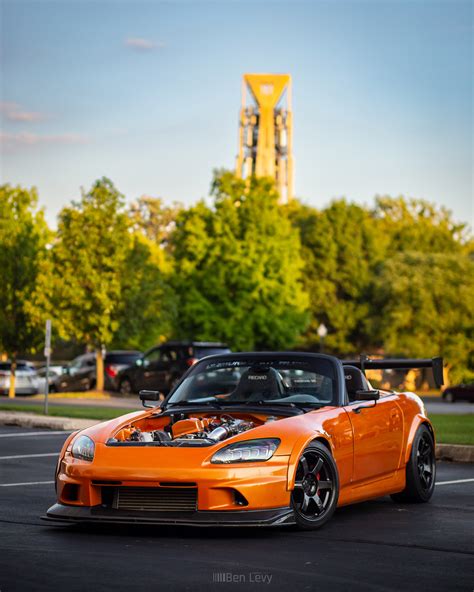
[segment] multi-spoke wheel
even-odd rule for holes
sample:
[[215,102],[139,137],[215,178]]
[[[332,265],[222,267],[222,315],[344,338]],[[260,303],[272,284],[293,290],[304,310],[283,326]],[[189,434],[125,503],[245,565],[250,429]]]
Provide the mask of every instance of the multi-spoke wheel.
[[339,487],[337,467],[334,460],[326,446],[319,442],[313,442],[305,450],[299,460],[294,487],[291,500],[294,514],[297,525],[306,529],[315,529],[323,525],[333,514],[337,504]]
[[421,425],[418,429],[415,435],[409,460],[406,467],[406,486],[403,491],[392,495],[392,499],[398,502],[413,502],[418,503],[427,502],[432,496],[434,491],[436,471],[435,446],[433,438],[429,428],[425,425]]
[[424,433],[419,441],[417,453],[417,466],[420,483],[424,490],[429,490],[433,481],[434,474],[435,456],[431,438],[428,433]]
[[128,396],[132,394],[133,390],[131,382],[128,378],[123,378],[120,382],[119,386],[119,390],[120,394],[124,396]]

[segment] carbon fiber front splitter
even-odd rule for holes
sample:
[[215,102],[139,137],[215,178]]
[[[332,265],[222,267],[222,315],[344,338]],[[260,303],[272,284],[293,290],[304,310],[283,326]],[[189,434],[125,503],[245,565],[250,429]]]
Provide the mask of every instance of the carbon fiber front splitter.
[[200,511],[176,513],[170,512],[147,512],[117,510],[100,506],[88,507],[72,506],[56,503],[48,509],[46,515],[41,519],[57,523],[82,524],[122,524],[203,526],[214,527],[219,526],[226,527],[235,526],[239,527],[246,526],[277,526],[295,524],[292,510],[288,507],[259,510]]

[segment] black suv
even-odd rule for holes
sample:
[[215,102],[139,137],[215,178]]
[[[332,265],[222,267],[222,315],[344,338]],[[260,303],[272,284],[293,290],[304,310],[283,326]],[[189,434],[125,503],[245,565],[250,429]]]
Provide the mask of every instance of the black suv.
[[227,353],[231,351],[227,345],[221,343],[189,341],[169,341],[146,352],[142,357],[135,361],[134,365],[121,371],[117,378],[119,390],[124,396],[144,389],[157,390],[166,394],[171,390],[188,368],[201,358],[215,354]]
[[[50,388],[58,392],[77,391],[86,391],[94,387],[96,383],[96,358],[95,353],[89,353],[77,357],[64,368],[63,373],[54,380]],[[106,353],[104,360],[104,386],[105,390],[117,390],[118,386],[117,377],[120,370],[128,367],[143,355],[141,351],[110,351]]]

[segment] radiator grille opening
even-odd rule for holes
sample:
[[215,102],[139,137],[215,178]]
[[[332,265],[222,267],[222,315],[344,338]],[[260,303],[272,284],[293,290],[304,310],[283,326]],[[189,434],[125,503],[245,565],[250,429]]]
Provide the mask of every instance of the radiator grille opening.
[[178,488],[164,487],[115,487],[112,506],[116,510],[137,511],[162,512],[193,512],[197,510],[197,488],[182,487]]

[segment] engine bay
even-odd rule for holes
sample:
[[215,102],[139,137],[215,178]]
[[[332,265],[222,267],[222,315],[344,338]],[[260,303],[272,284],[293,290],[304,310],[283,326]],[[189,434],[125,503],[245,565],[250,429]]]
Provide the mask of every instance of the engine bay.
[[122,428],[111,438],[107,441],[107,445],[114,446],[144,446],[148,445],[161,446],[210,446],[269,422],[274,421],[281,418],[273,415],[253,414],[194,414],[177,413],[159,417],[150,417],[138,420]]

